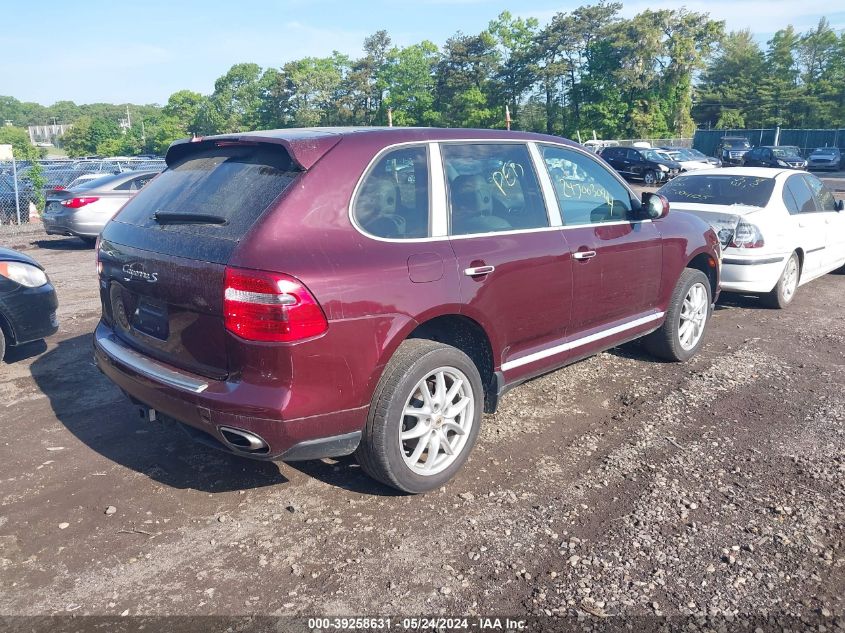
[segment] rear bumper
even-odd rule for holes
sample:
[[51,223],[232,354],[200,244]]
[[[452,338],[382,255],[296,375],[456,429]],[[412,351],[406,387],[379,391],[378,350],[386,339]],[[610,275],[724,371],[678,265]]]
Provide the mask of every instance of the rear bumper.
[[[305,418],[285,419],[283,406],[286,399],[279,388],[273,389],[272,399],[279,405],[255,405],[263,399],[260,390],[269,388],[229,381],[217,381],[167,365],[137,352],[121,341],[107,325],[101,322],[94,333],[94,357],[99,369],[128,395],[132,401],[144,408],[152,409],[187,426],[191,437],[203,443],[241,456],[265,460],[298,460],[340,456],[352,453],[357,447],[365,421],[368,407],[330,412]],[[236,429],[257,436],[266,443],[267,449],[260,452],[250,452],[232,444],[220,429]]]
[[751,257],[747,256],[741,257],[729,255],[725,255],[722,260],[721,279],[721,287],[723,291],[732,292],[763,293],[770,292],[776,285],[783,271],[786,255],[763,255]]
[[87,220],[83,217],[77,217],[77,214],[67,215],[53,215],[44,213],[42,216],[42,223],[47,234],[56,235],[65,235],[83,237],[97,237],[106,224],[102,219],[91,220]]
[[24,288],[0,297],[0,311],[10,330],[13,344],[18,345],[41,339],[56,333],[58,329],[57,309],[58,302],[55,290],[52,284],[48,283],[38,288]]

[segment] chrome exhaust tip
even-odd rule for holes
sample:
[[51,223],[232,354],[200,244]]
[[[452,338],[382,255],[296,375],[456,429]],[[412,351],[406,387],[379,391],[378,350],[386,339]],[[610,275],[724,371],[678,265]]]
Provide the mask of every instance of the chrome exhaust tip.
[[260,454],[269,452],[269,445],[260,437],[250,432],[230,427],[221,426],[217,428],[228,446],[237,451],[255,454]]

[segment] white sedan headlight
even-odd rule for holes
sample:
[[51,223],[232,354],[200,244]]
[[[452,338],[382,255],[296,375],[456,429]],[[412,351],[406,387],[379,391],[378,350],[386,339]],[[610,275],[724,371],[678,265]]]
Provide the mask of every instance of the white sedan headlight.
[[37,267],[23,262],[0,262],[0,275],[9,279],[23,286],[33,288],[39,287],[47,283],[48,279],[45,273]]

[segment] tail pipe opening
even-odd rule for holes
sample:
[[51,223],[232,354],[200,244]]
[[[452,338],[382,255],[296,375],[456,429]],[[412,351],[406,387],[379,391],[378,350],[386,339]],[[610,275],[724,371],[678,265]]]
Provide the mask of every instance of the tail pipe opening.
[[269,445],[260,437],[250,432],[230,427],[222,426],[218,428],[227,445],[236,451],[257,454],[265,454],[269,452]]

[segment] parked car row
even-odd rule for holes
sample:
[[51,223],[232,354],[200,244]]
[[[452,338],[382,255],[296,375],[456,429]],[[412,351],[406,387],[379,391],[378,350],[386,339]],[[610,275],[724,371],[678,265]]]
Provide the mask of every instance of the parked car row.
[[801,155],[800,148],[786,145],[752,147],[748,139],[741,137],[724,137],[718,151],[719,157],[709,157],[694,149],[668,147],[648,148],[621,146],[604,147],[599,154],[625,178],[642,181],[646,185],[652,186],[667,182],[679,174],[716,167],[729,166],[761,167],[820,170],[838,170],[843,168],[842,152],[836,148],[817,148],[806,160]]
[[[281,130],[217,136],[174,143],[167,154],[167,169],[142,187],[103,228],[96,250],[102,317],[94,333],[94,358],[101,371],[127,394],[145,419],[173,419],[198,442],[248,458],[292,461],[353,454],[375,480],[415,494],[441,487],[461,469],[478,438],[483,412],[493,412],[507,391],[522,382],[630,340],[641,339],[646,350],[667,361],[687,361],[701,348],[720,289],[761,294],[775,307],[788,307],[800,285],[845,264],[845,210],[815,176],[799,170],[760,168],[695,169],[683,173],[653,148],[622,148],[628,175],[645,179],[647,169],[675,177],[656,192],[637,196],[614,168],[586,148],[556,137],[502,130],[392,129]],[[105,184],[50,199],[59,217],[67,208],[90,209],[128,180],[124,174]]]
[[605,160],[623,177],[640,180],[647,185],[654,185],[675,177],[683,170],[682,164],[663,151],[651,148],[621,147],[609,147],[603,150],[600,155]]
[[18,208],[21,222],[29,222],[30,206],[45,196],[49,196],[52,192],[67,189],[71,189],[100,177],[130,172],[158,172],[165,168],[164,158],[125,158],[110,158],[82,159],[74,161],[66,160],[39,161],[41,168],[41,177],[44,182],[40,196],[29,177],[33,165],[32,161],[21,161],[17,167],[17,199],[15,195],[15,182],[10,163],[4,164],[0,170],[0,224],[18,223]]
[[68,189],[51,190],[47,195],[42,221],[46,234],[74,236],[78,237],[92,245],[106,224],[128,200],[157,175],[158,171],[130,171],[113,175],[100,176],[83,182]]

